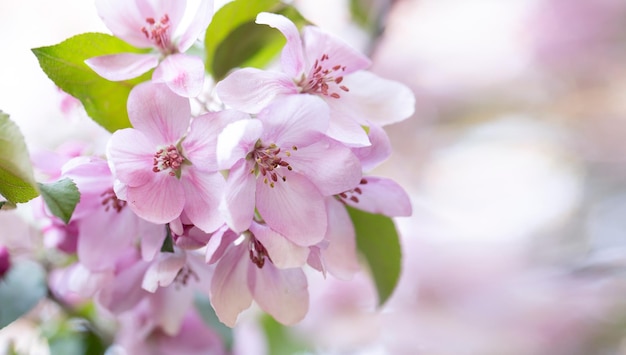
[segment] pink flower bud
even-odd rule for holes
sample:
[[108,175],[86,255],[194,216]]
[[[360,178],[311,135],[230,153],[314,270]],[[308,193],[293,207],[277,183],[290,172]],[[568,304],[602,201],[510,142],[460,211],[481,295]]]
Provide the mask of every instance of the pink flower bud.
[[8,271],[9,270],[11,265],[9,252],[7,248],[1,245],[0,246],[0,281]]

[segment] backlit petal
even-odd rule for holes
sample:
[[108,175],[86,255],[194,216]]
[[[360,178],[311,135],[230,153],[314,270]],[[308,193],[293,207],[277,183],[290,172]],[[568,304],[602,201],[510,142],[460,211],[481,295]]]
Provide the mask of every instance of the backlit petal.
[[396,81],[388,80],[366,71],[360,71],[346,76],[345,75],[343,84],[351,89],[349,92],[342,94],[341,98],[337,100],[344,113],[349,115],[358,122],[366,125],[370,123],[377,124],[382,126],[398,122],[408,118],[414,113],[415,105],[415,97],[412,91],[406,86]]
[[181,181],[185,195],[185,204],[184,211],[187,216],[195,226],[207,233],[213,232],[225,223],[219,210],[219,206],[226,183],[223,176],[219,172],[212,173],[200,172],[192,167],[184,171]]
[[211,303],[220,321],[230,327],[234,326],[237,320],[238,315],[244,310],[250,307],[252,300],[252,295],[249,289],[247,279],[247,273],[251,263],[247,256],[246,249],[242,247],[234,247],[229,250],[217,264],[211,283]]
[[281,234],[296,244],[303,246],[314,245],[323,239],[326,231],[327,223],[326,209],[321,192],[306,178],[298,174],[289,174],[285,173],[286,181],[278,180],[271,188],[269,183],[263,183],[263,177],[258,178],[256,193],[256,205],[259,212],[269,227]]
[[135,78],[143,74],[156,67],[160,63],[157,55],[153,54],[122,53],[94,57],[84,60],[86,64],[99,75],[104,78],[113,81],[120,81]]
[[267,71],[254,68],[244,68],[233,72],[216,85],[216,92],[221,101],[227,105],[238,110],[250,113],[256,113],[266,106],[275,98],[280,96],[297,94],[298,90],[291,77],[281,72]]
[[255,199],[256,179],[254,174],[250,173],[250,166],[243,160],[239,161],[230,171],[225,190],[223,199],[220,205],[220,209],[227,224],[235,232],[240,233],[248,229],[253,218],[255,206]]
[[281,65],[284,72],[292,78],[298,78],[304,69],[304,58],[302,42],[299,31],[293,22],[286,17],[285,16],[266,12],[257,14],[256,23],[261,24],[265,24],[277,29],[284,35],[287,41],[281,53]]
[[185,198],[183,188],[179,181],[176,177],[168,175],[166,172],[160,172],[156,178],[151,183],[135,187],[128,187],[127,192],[127,198],[128,206],[140,217],[152,223],[161,224],[167,223],[178,217],[182,211],[185,203]]
[[248,277],[251,283],[252,292],[254,299],[262,309],[271,315],[279,322],[286,325],[291,325],[296,323],[303,319],[308,310],[309,304],[308,283],[304,273],[301,268],[283,269],[278,269],[270,263],[266,263],[263,268],[250,267]]
[[133,127],[141,131],[153,142],[157,144],[175,144],[187,131],[190,122],[191,114],[191,110],[189,100],[176,94],[162,84],[155,84],[150,82],[146,82],[138,85],[130,92],[128,100],[128,114]]
[[271,259],[271,261],[276,267],[281,269],[299,267],[303,266],[306,262],[309,252],[308,247],[298,246],[286,238],[265,225],[254,223],[250,226],[250,230],[258,241],[265,247]]
[[180,53],[176,54],[168,55],[160,64],[153,73],[153,82],[165,83],[170,89],[178,95],[185,97],[196,97],[201,93],[204,83],[204,64],[201,58]]

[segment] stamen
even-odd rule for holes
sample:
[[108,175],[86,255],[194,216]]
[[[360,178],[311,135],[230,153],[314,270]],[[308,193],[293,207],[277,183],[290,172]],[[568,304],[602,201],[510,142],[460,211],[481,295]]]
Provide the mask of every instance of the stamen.
[[321,95],[336,99],[341,98],[341,95],[333,90],[333,89],[337,88],[345,92],[349,92],[349,88],[344,85],[340,85],[344,79],[342,75],[335,75],[346,70],[346,66],[339,64],[337,64],[331,67],[325,67],[324,62],[330,59],[327,54],[324,54],[318,59],[316,59],[313,66],[309,72],[308,76],[303,77],[298,84],[300,87],[302,93],[314,94]]
[[117,213],[121,212],[127,204],[127,202],[123,200],[118,199],[112,187],[102,193],[99,197],[102,197],[101,205],[104,206],[106,213],[112,208]]
[[159,149],[153,156],[153,167],[152,171],[156,173],[162,171],[169,170],[168,174],[171,176],[177,176],[185,160],[185,158],[179,153],[177,148],[173,145],[169,145],[168,147]]
[[198,282],[200,281],[198,275],[190,268],[186,265],[180,269],[175,278],[174,281],[176,283],[183,286],[187,285],[188,282],[190,278],[196,279],[194,280]]
[[369,182],[365,179],[367,178],[362,178],[359,183],[356,187],[350,190],[340,193],[336,196],[339,201],[345,204],[347,200],[349,200],[355,203],[359,203],[360,201],[359,197],[358,196],[363,194],[363,192],[360,186],[360,185],[364,185],[368,183]]
[[264,266],[266,257],[271,263],[272,262],[271,258],[270,258],[266,249],[253,235],[249,241],[248,245],[249,253],[250,260],[260,269]]
[[[255,162],[255,167],[249,170],[253,173],[260,174],[263,178],[263,183],[268,185],[272,188],[276,186],[274,183],[280,180],[287,182],[286,176],[283,176],[281,172],[281,168],[287,168],[287,170],[292,171],[293,169],[288,162],[284,160],[285,156],[287,158],[291,157],[292,152],[288,150],[282,149],[273,143],[265,146],[259,141],[256,145],[254,150],[249,157]],[[297,146],[292,146],[293,151],[297,150]]]
[[169,52],[171,48],[169,29],[170,29],[170,20],[168,15],[164,14],[158,22],[154,18],[150,17],[146,18],[145,20],[148,25],[141,28],[141,32],[149,39],[153,41],[156,46],[165,52]]

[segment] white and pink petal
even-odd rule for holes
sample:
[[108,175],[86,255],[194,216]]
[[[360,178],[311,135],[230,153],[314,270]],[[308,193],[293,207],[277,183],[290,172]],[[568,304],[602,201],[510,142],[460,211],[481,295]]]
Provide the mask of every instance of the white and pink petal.
[[121,81],[135,78],[158,66],[159,62],[158,56],[154,54],[121,53],[117,54],[105,55],[89,58],[84,62],[99,75],[104,78],[111,81]]
[[216,85],[216,92],[220,100],[230,107],[239,110],[250,113],[257,113],[276,98],[281,96],[298,94],[298,89],[291,77],[281,72],[267,71],[254,68],[242,68],[234,71]]
[[152,78],[153,82],[158,83],[164,83],[175,93],[180,96],[190,98],[198,96],[201,92],[203,88],[205,75],[204,70],[204,63],[200,57],[178,53],[169,55],[163,59],[154,72]]

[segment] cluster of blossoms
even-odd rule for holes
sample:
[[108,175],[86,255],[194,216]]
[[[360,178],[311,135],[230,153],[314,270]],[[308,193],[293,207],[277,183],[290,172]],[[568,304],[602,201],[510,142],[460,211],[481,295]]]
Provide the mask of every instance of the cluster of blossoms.
[[278,29],[287,40],[280,57],[280,70],[236,69],[210,89],[212,97],[222,108],[192,115],[192,100],[205,95],[205,67],[200,57],[185,53],[208,26],[212,12],[210,0],[202,0],[194,18],[182,27],[185,2],[137,0],[100,0],[96,2],[100,16],[114,35],[139,48],[152,48],[151,53],[105,55],[85,61],[98,75],[113,81],[132,79],[154,69],[151,80],[134,86],[126,104],[132,127],[113,132],[106,148],[106,157],[83,156],[74,151],[58,166],[57,176],[73,179],[82,196],[67,226],[51,217],[45,233],[54,235],[60,249],[77,254],[77,262],[57,274],[55,291],[61,296],[93,297],[103,307],[149,338],[183,336],[181,330],[199,323],[192,307],[195,294],[207,294],[219,319],[228,326],[235,326],[239,314],[254,303],[284,325],[297,323],[308,311],[307,270],[315,270],[348,280],[359,269],[354,228],[346,206],[391,217],[411,215],[411,204],[402,187],[387,178],[365,175],[391,155],[391,144],[382,126],[408,118],[413,113],[414,97],[408,88],[368,72],[369,59],[340,40],[311,25],[300,30],[285,16],[260,12],[255,22]]

